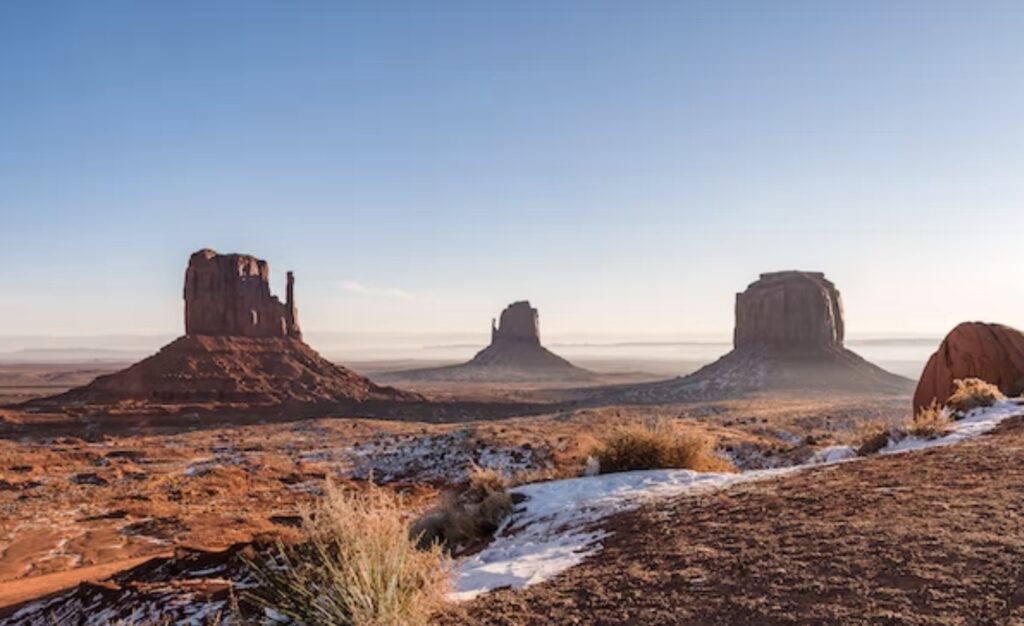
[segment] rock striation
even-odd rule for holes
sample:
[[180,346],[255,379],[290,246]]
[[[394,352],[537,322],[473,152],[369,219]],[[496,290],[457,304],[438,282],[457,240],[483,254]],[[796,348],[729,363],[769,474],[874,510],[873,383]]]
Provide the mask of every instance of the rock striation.
[[783,271],[763,274],[736,297],[733,350],[714,362],[687,376],[671,380],[628,386],[596,394],[593,400],[603,403],[662,403],[726,398],[763,390],[831,390],[849,392],[907,392],[912,384],[910,380],[885,371],[844,347],[845,329],[841,297],[836,287],[819,272]]
[[1024,333],[1013,328],[998,324],[978,322],[966,322],[958,325],[944,338],[936,352],[929,358],[914,393],[913,406],[915,411],[928,406],[934,401],[944,403],[954,391],[954,379],[978,378],[995,385],[1007,396],[1016,396],[1024,392]]
[[261,337],[289,337],[301,339],[294,299],[294,274],[287,272],[287,296],[284,304],[271,294],[269,283],[269,266],[266,261],[244,254],[219,254],[208,248],[192,254],[186,271],[184,289],[186,335]]
[[540,340],[538,309],[532,307],[528,301],[517,301],[505,308],[497,320],[492,320],[490,345],[479,352],[467,363],[451,366],[395,372],[382,376],[382,380],[397,381],[401,380],[462,381],[494,381],[498,382],[567,380],[572,381],[586,381],[594,376],[592,372],[576,366],[542,346]]
[[368,379],[325,359],[301,340],[294,297],[294,276],[289,271],[285,304],[270,294],[268,262],[243,254],[221,254],[205,249],[192,254],[186,271],[184,293],[186,334],[167,345],[157,353],[121,371],[98,378],[91,383],[54,397],[31,401],[29,407],[60,408],[99,406],[125,408],[176,405],[251,407],[290,404],[330,404],[384,400],[422,400],[420,396],[377,385]]

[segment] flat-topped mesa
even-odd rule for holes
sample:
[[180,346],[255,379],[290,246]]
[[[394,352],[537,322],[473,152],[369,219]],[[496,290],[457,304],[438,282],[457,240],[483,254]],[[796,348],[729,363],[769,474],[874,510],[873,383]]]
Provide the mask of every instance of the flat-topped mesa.
[[775,351],[809,351],[839,349],[843,348],[844,330],[843,313],[840,295],[833,283],[826,279],[821,272],[782,271],[761,274],[759,279],[736,297],[736,324],[734,334],[735,349],[765,348]]
[[290,271],[287,275],[286,303],[282,304],[269,290],[269,267],[266,261],[244,254],[220,254],[208,248],[192,254],[186,271],[184,291],[186,335],[261,337],[288,337],[301,339],[294,297],[294,276]]
[[540,345],[539,318],[537,309],[531,307],[529,301],[518,301],[511,304],[502,311],[497,327],[492,319],[492,336],[491,341],[492,345],[500,341],[506,341],[527,342]]

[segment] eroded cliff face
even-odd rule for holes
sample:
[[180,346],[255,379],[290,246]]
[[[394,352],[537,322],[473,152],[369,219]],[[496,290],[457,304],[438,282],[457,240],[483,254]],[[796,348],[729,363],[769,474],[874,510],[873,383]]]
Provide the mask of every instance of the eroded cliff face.
[[834,285],[819,272],[783,271],[763,274],[736,298],[736,324],[734,334],[735,349],[762,348],[781,351],[792,350],[797,351],[842,349],[844,334],[843,312],[840,295]]
[[913,404],[915,411],[928,406],[934,401],[944,404],[954,390],[954,379],[978,378],[995,385],[1005,394],[1013,396],[1024,392],[1024,333],[1005,325],[977,322],[961,323],[946,336],[936,352],[929,359],[916,388]]
[[294,276],[288,272],[287,300],[283,305],[269,290],[269,267],[266,261],[244,254],[219,254],[212,250],[205,249],[192,254],[186,271],[184,291],[186,335],[258,337],[284,337],[301,338],[294,298]]
[[539,316],[537,309],[533,308],[528,301],[518,301],[511,304],[502,311],[497,327],[492,325],[492,344],[501,341],[514,341],[525,342],[540,345]]

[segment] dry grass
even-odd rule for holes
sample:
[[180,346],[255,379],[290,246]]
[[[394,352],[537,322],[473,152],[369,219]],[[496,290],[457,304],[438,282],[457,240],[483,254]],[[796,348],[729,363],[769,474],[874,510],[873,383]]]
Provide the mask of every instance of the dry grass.
[[715,455],[715,439],[705,433],[690,429],[681,429],[665,419],[657,421],[620,426],[601,439],[599,444],[593,452],[599,463],[601,473],[651,469],[673,468],[688,469],[704,472],[730,472],[736,470],[728,460]]
[[248,599],[308,626],[411,626],[425,623],[444,602],[450,586],[451,563],[438,546],[420,549],[408,529],[408,512],[401,497],[385,489],[371,485],[364,491],[345,491],[328,483],[324,499],[313,509],[303,511],[302,529],[308,540],[293,546],[279,545],[277,556],[251,566],[261,586],[245,595]]
[[907,434],[927,439],[933,439],[949,434],[952,418],[946,407],[940,405],[937,401],[933,401],[929,407],[922,409],[904,426]]
[[414,523],[412,533],[418,537],[420,547],[440,545],[448,552],[454,554],[465,554],[483,546],[494,534],[513,509],[513,500],[507,489],[509,483],[505,476],[495,470],[472,467],[468,485],[462,490],[444,494],[438,507],[429,512]]
[[948,435],[951,429],[952,417],[949,410],[935,401],[930,406],[921,410],[911,418],[900,424],[891,425],[879,422],[866,423],[861,429],[857,438],[858,443],[857,454],[863,456],[877,453],[892,442],[898,442],[909,436],[925,439],[934,439]]
[[899,439],[901,431],[888,424],[877,422],[871,422],[862,426],[857,436],[858,445],[856,453],[860,456],[865,456],[876,453],[887,446],[891,438],[895,436]]
[[950,407],[956,415],[961,416],[976,408],[987,407],[1005,399],[1004,395],[995,385],[976,378],[954,380],[955,388],[954,393],[946,400],[946,405]]

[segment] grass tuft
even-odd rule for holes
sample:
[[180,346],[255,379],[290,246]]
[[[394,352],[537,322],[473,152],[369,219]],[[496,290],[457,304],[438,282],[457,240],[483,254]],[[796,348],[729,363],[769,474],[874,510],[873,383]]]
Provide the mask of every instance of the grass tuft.
[[247,599],[307,626],[407,626],[422,624],[443,604],[450,586],[451,563],[438,546],[419,549],[416,538],[409,535],[407,510],[400,495],[370,484],[366,490],[346,491],[328,483],[323,498],[316,507],[302,511],[302,530],[306,537],[304,542],[290,546],[279,544],[276,555],[250,564],[260,586],[246,594]]
[[730,461],[715,454],[715,439],[706,433],[678,428],[666,419],[618,427],[602,438],[593,453],[598,462],[600,473],[607,473],[637,470],[678,468],[706,472],[733,472],[735,468]]
[[444,494],[438,507],[426,514],[414,523],[412,531],[417,538],[421,547],[440,545],[450,554],[465,554],[476,550],[486,544],[513,510],[513,498],[508,492],[509,480],[499,471],[474,466],[470,472],[468,485],[461,490]]
[[997,402],[1005,399],[1005,395],[994,385],[977,378],[954,379],[955,391],[946,401],[946,405],[950,407],[956,416],[961,417],[972,410],[978,408],[991,406]]
[[907,434],[926,439],[933,439],[949,434],[952,418],[948,409],[934,400],[929,406],[920,410],[904,427]]

